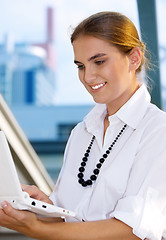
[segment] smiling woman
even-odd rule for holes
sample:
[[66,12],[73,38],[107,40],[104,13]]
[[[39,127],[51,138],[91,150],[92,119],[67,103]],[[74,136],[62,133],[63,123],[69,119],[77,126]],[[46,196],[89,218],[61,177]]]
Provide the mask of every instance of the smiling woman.
[[114,114],[132,95],[138,87],[138,81],[135,72],[141,63],[141,54],[139,48],[134,49],[127,54],[125,54],[116,47],[112,45],[106,41],[92,36],[86,35],[84,36],[82,35],[74,40],[73,45],[75,56],[75,62],[78,67],[80,80],[97,103],[103,103],[107,104],[107,110],[110,115]]
[[[145,46],[140,40],[137,30],[132,22],[125,16],[115,12],[107,12],[94,15],[86,19],[77,26],[71,37],[71,41],[73,44],[75,56],[75,62],[78,66],[80,79],[97,103],[108,103],[105,96],[111,95],[113,101],[117,99],[118,101],[110,107],[111,110],[107,109],[110,115],[116,112],[132,95],[138,87],[138,81],[136,75],[128,77],[128,72],[132,67],[135,72],[140,72],[144,63],[148,63],[145,57]],[[103,91],[99,93],[103,95],[95,94],[100,89],[104,90],[103,87],[108,90],[108,95]],[[130,86],[127,86],[126,79],[131,80]],[[97,79],[100,82],[93,81],[97,75],[101,77]],[[87,65],[80,60],[80,55],[82,60],[83,59],[87,61]],[[113,94],[109,94],[111,90]],[[88,74],[91,73],[91,76]]]
[[80,80],[96,102],[96,106],[90,112],[72,131],[66,147],[63,166],[54,190],[49,199],[38,189],[31,187],[24,188],[33,196],[37,196],[40,200],[49,201],[58,206],[69,209],[76,213],[85,222],[77,222],[72,218],[66,218],[66,222],[53,220],[40,219],[28,212],[15,210],[6,202],[2,204],[3,210],[0,211],[0,225],[17,230],[33,238],[51,240],[55,239],[62,240],[120,240],[139,239],[160,240],[166,237],[166,177],[165,173],[166,165],[166,114],[150,103],[150,96],[145,85],[138,80],[138,75],[145,61],[144,55],[145,49],[144,45],[139,39],[136,28],[128,18],[121,14],[113,12],[102,12],[93,15],[81,22],[74,31],[71,37],[74,53],[74,61],[77,66]]

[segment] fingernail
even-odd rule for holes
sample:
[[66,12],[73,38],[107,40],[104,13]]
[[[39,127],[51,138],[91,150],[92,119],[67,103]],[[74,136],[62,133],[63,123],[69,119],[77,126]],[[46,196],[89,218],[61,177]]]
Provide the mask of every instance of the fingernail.
[[8,205],[4,202],[2,202],[1,205],[2,208],[6,208],[7,206]]

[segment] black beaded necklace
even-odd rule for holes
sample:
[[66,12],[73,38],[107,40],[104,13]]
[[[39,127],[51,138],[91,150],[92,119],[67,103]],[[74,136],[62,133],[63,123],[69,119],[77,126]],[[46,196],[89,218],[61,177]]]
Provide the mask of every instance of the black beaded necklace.
[[110,152],[119,138],[122,134],[126,128],[127,126],[127,124],[125,124],[114,140],[106,151],[102,158],[100,158],[98,163],[97,163],[96,167],[93,172],[93,173],[88,180],[84,180],[84,174],[86,163],[88,160],[89,155],[90,151],[95,139],[95,138],[94,134],[89,145],[85,153],[83,159],[82,157],[81,167],[79,168],[78,179],[79,179],[78,182],[84,187],[92,185],[96,180],[98,175],[99,175],[100,171],[100,169],[108,156],[110,153]]

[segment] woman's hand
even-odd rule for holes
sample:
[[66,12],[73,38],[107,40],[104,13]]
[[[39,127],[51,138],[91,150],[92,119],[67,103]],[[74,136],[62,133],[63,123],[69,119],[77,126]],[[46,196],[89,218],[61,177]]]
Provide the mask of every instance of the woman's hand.
[[32,213],[28,211],[22,211],[14,209],[9,203],[5,202],[4,201],[1,205],[2,209],[0,209],[0,226],[8,228],[22,233],[30,237],[34,237],[35,229],[38,229],[38,227],[37,227],[40,222],[41,221],[38,221],[36,214]]
[[31,185],[21,184],[22,190],[28,193],[30,197],[31,197],[38,200],[51,204],[53,204],[52,202],[46,194],[42,192],[39,188],[34,185]]
[[27,211],[23,211],[17,210],[11,207],[12,206],[5,201],[2,205],[2,211],[0,208],[0,225],[14,230],[34,239],[46,240],[53,240],[57,239],[61,240],[68,239],[76,240],[80,239],[85,240],[87,239],[92,240],[102,239],[109,240],[126,240],[130,239],[135,240],[141,239],[132,233],[132,228],[128,226],[124,223],[116,219],[110,219],[98,221],[92,221],[83,223],[83,222],[64,223],[60,222],[59,223],[55,222],[42,221],[37,218],[36,215]]
[[[12,207],[9,203],[5,201],[1,205],[2,209],[0,209],[0,226],[8,228],[19,232],[31,238],[38,239],[43,239],[40,235],[41,229],[43,229],[43,226],[46,226],[47,229],[48,224],[55,223],[63,222],[63,219],[61,218],[48,218],[46,217],[42,218],[38,218],[37,215],[31,212],[22,210],[17,210]],[[48,237],[44,238],[44,239],[48,239],[46,238]],[[46,233],[45,233],[46,235],[48,234]]]

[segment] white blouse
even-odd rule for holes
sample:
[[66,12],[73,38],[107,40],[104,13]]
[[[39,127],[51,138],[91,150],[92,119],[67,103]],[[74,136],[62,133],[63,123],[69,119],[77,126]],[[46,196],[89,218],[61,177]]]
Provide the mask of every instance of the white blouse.
[[[110,124],[106,131],[104,142],[103,141],[104,120],[106,113],[106,106],[103,104],[97,104],[85,118],[85,119],[74,128],[67,144],[64,157],[64,163],[53,193],[50,197],[55,205],[74,211],[84,219],[90,221],[103,219],[116,218],[133,228],[133,233],[141,239],[159,240],[166,239],[166,113],[160,110],[154,105],[150,103],[150,96],[145,86],[143,84],[129,100],[117,113],[109,117]],[[106,160],[102,166],[99,174],[94,184],[87,187],[83,187],[78,182],[78,171],[84,155],[89,145],[93,135],[96,137],[90,152],[84,175],[85,180],[90,178],[99,160],[111,144],[125,123],[127,127],[114,146]],[[74,221],[72,218],[67,221]]]

